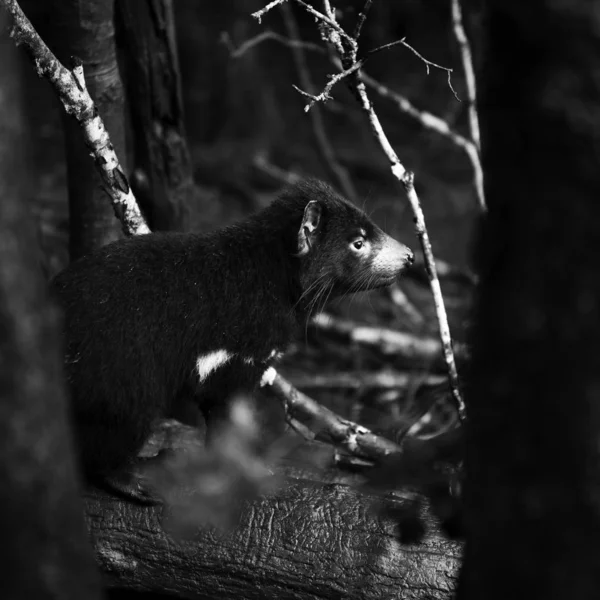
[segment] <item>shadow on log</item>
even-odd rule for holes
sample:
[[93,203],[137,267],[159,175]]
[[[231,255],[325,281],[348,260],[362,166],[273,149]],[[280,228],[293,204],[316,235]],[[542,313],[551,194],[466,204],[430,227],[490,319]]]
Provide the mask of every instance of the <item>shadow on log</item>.
[[[194,538],[182,539],[173,537],[163,528],[162,507],[138,507],[100,493],[90,493],[87,497],[87,518],[98,559],[108,587],[156,593],[165,593],[184,598],[206,597],[257,599],[362,598],[444,599],[453,596],[461,553],[461,544],[445,540],[426,514],[432,533],[419,545],[401,545],[395,532],[395,524],[377,510],[379,499],[344,485],[287,479],[285,485],[275,493],[260,498],[245,505],[238,528],[227,533],[210,528],[200,530]],[[387,507],[402,503],[400,499],[385,499]]]

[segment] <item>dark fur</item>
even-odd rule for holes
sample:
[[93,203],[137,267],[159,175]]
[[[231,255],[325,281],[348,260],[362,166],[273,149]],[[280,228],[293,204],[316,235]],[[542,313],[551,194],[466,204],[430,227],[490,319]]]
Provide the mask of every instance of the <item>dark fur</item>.
[[[310,180],[292,187],[266,209],[240,223],[206,235],[167,233],[146,235],[115,242],[75,262],[55,278],[53,286],[65,311],[66,365],[78,442],[86,474],[107,474],[123,466],[135,457],[150,433],[153,421],[171,413],[182,395],[194,393],[208,421],[223,416],[229,396],[239,390],[253,391],[271,361],[272,350],[285,351],[300,323],[305,323],[309,311],[320,309],[329,295],[388,284],[399,271],[374,274],[369,261],[359,261],[348,249],[349,240],[363,227],[375,250],[389,238],[361,212],[321,182]],[[322,210],[320,225],[311,239],[311,249],[306,256],[298,257],[298,234],[307,202],[317,200]],[[198,386],[194,371],[197,357],[222,348],[236,356]],[[404,262],[410,261],[410,250],[394,242],[405,253]],[[254,359],[249,365],[243,359]]]

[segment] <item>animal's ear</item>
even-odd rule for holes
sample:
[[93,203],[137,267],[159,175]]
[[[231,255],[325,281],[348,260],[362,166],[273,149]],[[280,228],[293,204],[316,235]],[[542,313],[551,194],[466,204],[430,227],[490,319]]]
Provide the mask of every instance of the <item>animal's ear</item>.
[[298,249],[297,256],[304,256],[310,251],[321,220],[322,208],[318,201],[313,200],[308,203],[305,208],[301,225],[298,234]]

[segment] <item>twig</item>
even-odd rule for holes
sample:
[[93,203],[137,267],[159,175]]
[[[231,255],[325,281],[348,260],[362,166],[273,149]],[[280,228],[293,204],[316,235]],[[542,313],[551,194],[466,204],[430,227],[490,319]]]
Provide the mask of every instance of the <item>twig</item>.
[[375,48],[370,50],[367,52],[367,56],[371,56],[372,55],[380,52],[384,50],[388,49],[397,45],[405,45],[405,39],[407,38],[402,38],[402,39],[391,42]]
[[421,55],[418,51],[406,42],[401,42],[405,47],[413,52],[426,66],[426,71],[428,75],[430,71],[430,66],[447,72],[448,80],[448,84],[456,99],[460,101],[460,99],[457,94],[452,85],[451,79],[452,71],[454,71],[450,68],[444,67],[427,59]]
[[257,19],[258,23],[261,23],[262,16],[273,8],[282,3],[286,2],[286,0],[274,0],[269,3],[262,9],[251,14],[251,16]]
[[[405,96],[397,92],[391,90],[373,78],[363,71],[358,75],[362,81],[381,96],[394,102],[398,109],[419,121],[425,127],[447,138],[460,147],[465,148],[470,145],[474,146],[473,142],[463,136],[451,128],[446,121],[435,115],[427,111],[416,108]],[[340,60],[336,61],[338,68],[341,68]]]
[[[310,326],[341,338],[347,341],[375,348],[384,355],[399,356],[406,360],[413,360],[421,362],[433,362],[442,355],[443,347],[438,339],[431,337],[423,337],[408,333],[385,328],[358,324],[354,321],[335,317],[326,313],[319,313],[311,319]],[[457,354],[467,354],[467,350],[462,344],[456,347]]]
[[404,291],[396,281],[393,285],[386,288],[388,296],[394,305],[396,307],[407,317],[408,317],[413,325],[419,327],[423,325],[425,320],[422,314],[410,300]]
[[[358,75],[366,85],[373,89],[380,95],[393,101],[401,111],[415,118],[424,126],[451,140],[456,145],[464,149],[472,165],[474,176],[474,183],[479,204],[485,209],[483,185],[483,171],[480,158],[480,153],[474,142],[461,135],[450,127],[446,121],[427,111],[418,109],[404,96],[391,90],[368,75],[363,70]],[[341,69],[341,63],[338,59],[337,66]]]
[[48,79],[57,94],[67,113],[75,118],[82,127],[85,140],[110,198],[116,215],[121,222],[126,235],[135,235],[149,233],[149,229],[140,211],[128,181],[121,167],[102,120],[92,99],[87,90],[81,63],[77,63],[71,71],[65,68],[52,53],[37,33],[28,19],[24,14],[16,0],[0,0],[0,3],[12,17],[13,21],[10,34],[17,45],[22,45],[34,65],[39,76]]
[[302,421],[310,420],[318,427],[317,438],[326,437],[353,454],[365,458],[380,459],[395,453],[403,452],[401,447],[387,439],[376,435],[366,428],[353,422],[344,419],[299,391],[277,373],[271,385],[264,386],[283,402],[287,413],[294,419]]
[[479,151],[481,148],[479,122],[476,107],[476,84],[470,45],[463,26],[460,0],[452,0],[452,13],[453,27],[456,38],[460,48],[466,84],[469,107],[469,115],[471,135],[472,139]]
[[347,69],[335,75],[329,76],[329,80],[322,92],[318,95],[314,95],[306,92],[294,85],[292,86],[300,93],[312,100],[305,106],[304,111],[307,112],[312,108],[315,103],[325,101],[331,99],[330,90],[340,81],[360,69],[364,63],[364,61],[359,61]]
[[[353,201],[357,201],[357,194],[348,171],[339,162],[327,135],[321,110],[319,106],[310,113],[311,123],[317,146],[323,160],[339,185],[341,190],[347,198]],[[291,46],[292,55],[301,84],[309,94],[313,94],[316,89],[311,77],[305,58],[303,50],[299,45]],[[299,30],[290,5],[286,4],[282,7],[284,22],[291,42],[298,44],[300,40]]]
[[346,33],[344,29],[339,25],[335,19],[335,12],[329,5],[327,0],[326,0],[328,8],[327,12],[328,16],[324,15],[302,0],[295,0],[295,2],[303,7],[308,12],[314,16],[316,20],[319,20],[328,25],[342,38],[353,48],[356,48],[356,43],[354,39]]
[[353,34],[353,38],[358,42],[363,26],[369,11],[374,0],[366,0],[365,4],[362,10],[359,14],[357,23]]
[[236,49],[231,38],[227,32],[221,33],[221,42],[229,49],[231,58],[238,58],[254,47],[265,41],[270,40],[276,41],[291,48],[297,48],[320,52],[323,52],[323,48],[316,44],[309,42],[305,42],[298,39],[288,39],[272,31],[266,31],[242,43]]
[[414,379],[419,379],[419,385],[436,386],[444,383],[445,377],[438,375],[429,375],[425,377],[418,377],[411,373],[390,371],[383,371],[372,373],[337,372],[326,374],[314,374],[290,377],[290,383],[299,389],[352,389],[356,390],[369,389],[398,390],[410,387]]
[[476,103],[476,83],[470,46],[462,21],[462,13],[460,4],[460,0],[452,0],[452,17],[454,33],[460,49],[465,79],[467,94],[470,134],[477,151],[476,154],[477,158],[478,168],[473,165],[475,170],[475,185],[480,206],[485,211],[486,205],[483,182],[483,174],[480,163],[480,154],[481,148],[480,131]]

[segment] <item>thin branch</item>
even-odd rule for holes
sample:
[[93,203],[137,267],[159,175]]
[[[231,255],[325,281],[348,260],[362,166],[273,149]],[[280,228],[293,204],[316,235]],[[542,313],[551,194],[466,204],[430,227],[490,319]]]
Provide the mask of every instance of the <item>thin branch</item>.
[[366,0],[365,4],[362,10],[359,14],[357,23],[354,31],[353,38],[358,42],[364,24],[369,11],[374,0]]
[[349,319],[345,319],[323,312],[314,316],[310,322],[310,327],[334,336],[338,339],[357,344],[374,348],[384,355],[393,356],[400,356],[404,361],[413,360],[425,363],[432,363],[441,355],[442,349],[440,342],[437,338],[428,336],[418,336],[407,332],[361,324]]
[[251,14],[251,16],[257,20],[260,25],[262,16],[272,9],[278,5],[283,4],[287,0],[274,0],[268,4],[262,9]]
[[467,153],[471,162],[474,173],[474,183],[479,205],[484,212],[487,211],[487,207],[485,199],[484,184],[484,175],[481,163],[481,154],[473,142],[464,147]]
[[409,319],[413,326],[420,327],[424,324],[425,318],[410,300],[398,282],[396,282],[387,288],[387,295],[395,306]]
[[0,0],[0,3],[12,17],[13,21],[10,34],[17,45],[22,45],[27,54],[32,61],[39,76],[48,80],[57,94],[67,113],[75,118],[82,127],[84,137],[113,206],[116,215],[121,222],[125,235],[135,235],[149,233],[149,229],[140,211],[126,176],[121,167],[103,122],[92,99],[87,90],[81,64],[76,64],[73,71],[68,70],[59,62],[36,32],[31,23],[22,11],[16,0]]
[[[468,105],[469,123],[471,137],[479,155],[481,149],[480,130],[476,102],[477,98],[476,89],[476,82],[470,46],[463,24],[462,12],[460,4],[460,0],[452,0],[452,17],[454,33],[460,49],[465,79]],[[479,202],[482,210],[486,210],[486,205],[483,184],[483,173],[480,168],[480,172],[476,174],[476,186]]]
[[356,423],[344,419],[296,389],[284,378],[277,374],[272,382],[263,389],[271,389],[273,394],[283,402],[288,416],[299,421],[310,421],[313,425],[310,429],[318,429],[317,434],[318,438],[330,440],[354,455],[377,460],[403,451],[399,445],[385,438],[374,434],[366,428]]
[[[439,339],[428,336],[420,336],[407,332],[361,324],[349,319],[343,319],[324,312],[314,316],[309,323],[310,327],[342,340],[371,347],[384,355],[399,356],[405,361],[409,360],[430,363],[435,361],[443,354],[443,349]],[[468,349],[462,344],[455,347],[455,352],[462,356],[468,356]]]
[[358,61],[348,69],[341,72],[335,75],[329,76],[329,80],[322,92],[318,95],[314,95],[306,92],[294,85],[292,86],[300,93],[312,100],[305,106],[304,111],[307,112],[318,102],[323,102],[332,99],[330,92],[333,87],[343,79],[359,70],[363,65],[365,61]]
[[[474,146],[473,142],[452,129],[445,120],[427,111],[416,108],[406,96],[392,90],[376,80],[363,71],[358,75],[362,81],[381,96],[394,102],[398,109],[417,120],[426,128],[432,130],[446,138],[462,148],[469,146]],[[341,69],[341,63],[337,60],[337,66]]]
[[460,99],[452,85],[451,79],[451,75],[453,70],[450,68],[444,67],[427,59],[421,55],[418,51],[406,42],[402,42],[404,46],[415,54],[426,66],[426,71],[428,75],[430,71],[430,66],[447,72],[448,82],[449,87],[453,93],[456,99],[460,101]]
[[316,20],[319,20],[328,25],[353,48],[357,47],[354,39],[346,33],[344,29],[335,20],[335,13],[330,7],[329,16],[324,15],[302,0],[295,0],[295,2],[302,6],[308,12],[314,16]]
[[[330,28],[329,32],[324,26],[318,26],[323,40],[329,42],[328,47],[333,46],[336,48],[341,57],[345,51],[340,35]],[[325,13],[331,20],[337,24],[336,19],[335,11],[328,0],[323,0],[323,5]],[[351,47],[356,48],[356,44],[353,47],[351,43]]]
[[369,56],[377,53],[394,46],[400,44],[404,45],[405,43],[405,39],[407,38],[402,38],[402,39],[391,42],[370,50],[367,52],[367,56]]
[[[451,128],[446,121],[427,111],[418,109],[404,96],[391,90],[366,74],[364,71],[360,71],[359,76],[362,81],[380,95],[395,102],[400,110],[416,119],[425,127],[434,131],[450,140],[465,151],[472,165],[474,176],[474,185],[480,206],[485,209],[483,173],[479,152],[474,142],[466,138]],[[341,69],[341,62],[337,59],[337,66]]]
[[419,377],[410,373],[387,371],[372,373],[338,372],[327,374],[314,374],[291,377],[291,384],[297,388],[305,390],[312,389],[343,389],[364,390],[369,389],[398,390],[409,388],[415,379],[419,380],[420,385],[435,386],[444,383],[445,378],[439,375],[429,375],[425,377]]
[[[325,129],[325,125],[320,107],[316,107],[309,115],[318,150],[329,170],[337,182],[345,196],[352,201],[356,201],[357,194],[349,173],[339,162]],[[303,49],[298,45],[292,46],[292,55],[301,84],[307,91],[311,99],[316,89],[311,77],[310,71],[307,65]],[[298,44],[300,40],[300,34],[291,6],[288,4],[282,7],[284,22],[291,42]]]
[[231,38],[227,32],[221,33],[221,42],[229,49],[231,58],[238,58],[254,47],[265,41],[270,40],[276,41],[291,48],[297,48],[315,51],[324,52],[323,48],[316,44],[309,42],[305,42],[298,39],[288,39],[272,31],[266,31],[242,43],[236,49]]

